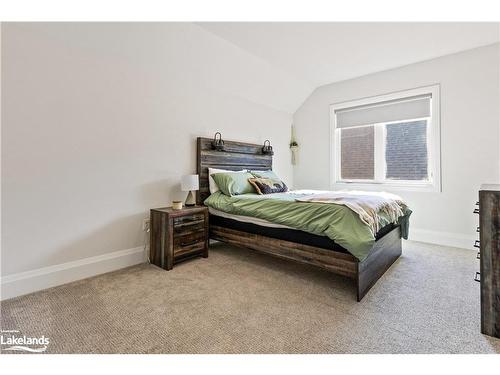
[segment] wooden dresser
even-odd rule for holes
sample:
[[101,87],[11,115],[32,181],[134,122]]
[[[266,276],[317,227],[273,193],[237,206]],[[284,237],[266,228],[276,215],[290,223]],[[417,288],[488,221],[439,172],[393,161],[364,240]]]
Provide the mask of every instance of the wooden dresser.
[[180,210],[175,210],[170,207],[152,209],[150,217],[151,238],[150,239],[150,262],[166,270],[172,269],[174,264],[186,259],[198,256],[208,257],[208,208],[204,206],[196,206],[192,207],[186,207]]
[[480,259],[480,272],[479,277],[481,293],[481,332],[487,335],[500,338],[500,185],[482,185],[479,194],[479,208],[474,211],[479,214],[479,225],[478,229],[480,238],[479,243],[475,245],[480,249],[478,256]]

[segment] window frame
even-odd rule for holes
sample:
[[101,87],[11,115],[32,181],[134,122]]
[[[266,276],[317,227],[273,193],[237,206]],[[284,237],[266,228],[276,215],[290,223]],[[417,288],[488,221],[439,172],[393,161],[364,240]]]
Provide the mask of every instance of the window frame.
[[[343,189],[384,190],[432,192],[441,192],[441,141],[440,118],[440,84],[427,86],[349,101],[330,104],[330,186],[332,190]],[[358,106],[374,104],[391,100],[406,99],[404,98],[426,94],[432,95],[430,117],[400,120],[388,122],[367,124],[365,126],[374,126],[374,161],[375,165],[374,180],[356,180],[341,179],[341,137],[336,125],[336,111],[347,108]],[[401,180],[386,180],[384,175],[385,169],[385,153],[378,150],[381,146],[385,149],[385,126],[376,125],[414,121],[428,119],[427,132],[428,166],[430,181]]]

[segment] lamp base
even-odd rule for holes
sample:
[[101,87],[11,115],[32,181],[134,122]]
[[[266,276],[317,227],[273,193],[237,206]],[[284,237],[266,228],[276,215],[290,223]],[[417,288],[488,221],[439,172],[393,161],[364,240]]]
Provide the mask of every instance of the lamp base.
[[195,206],[196,203],[195,196],[192,191],[189,191],[185,202],[185,206],[189,207],[194,206]]

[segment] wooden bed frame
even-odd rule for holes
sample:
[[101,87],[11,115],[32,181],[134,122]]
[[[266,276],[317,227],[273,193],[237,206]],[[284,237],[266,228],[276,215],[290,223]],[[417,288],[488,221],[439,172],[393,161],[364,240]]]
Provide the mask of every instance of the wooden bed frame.
[[[357,300],[360,301],[377,281],[402,253],[402,243],[399,226],[377,240],[365,260],[360,261],[351,254],[311,246],[232,229],[210,224],[209,228],[210,238],[216,240],[255,250],[278,257],[295,261],[301,263],[317,266],[337,274],[343,275],[354,280],[357,288]],[[228,141],[224,141],[224,151],[213,150],[211,145],[212,139],[199,137],[197,141],[197,172],[200,178],[200,186],[196,196],[197,204],[201,204],[209,195],[208,167],[232,170],[248,169],[253,170],[265,170],[272,169],[272,156],[262,154],[262,145]]]

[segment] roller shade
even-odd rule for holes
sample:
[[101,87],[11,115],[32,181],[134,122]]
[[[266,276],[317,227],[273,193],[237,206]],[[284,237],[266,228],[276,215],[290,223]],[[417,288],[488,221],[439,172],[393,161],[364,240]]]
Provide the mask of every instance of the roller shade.
[[426,94],[417,96],[365,105],[335,110],[337,128],[345,128],[354,127],[378,123],[388,122],[429,117],[431,112],[431,94]]

